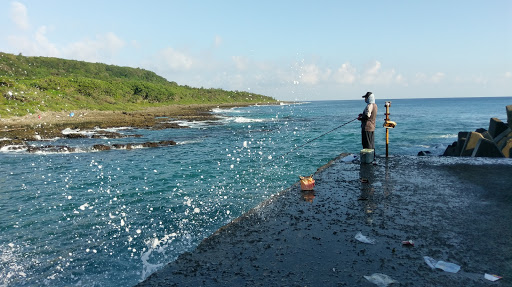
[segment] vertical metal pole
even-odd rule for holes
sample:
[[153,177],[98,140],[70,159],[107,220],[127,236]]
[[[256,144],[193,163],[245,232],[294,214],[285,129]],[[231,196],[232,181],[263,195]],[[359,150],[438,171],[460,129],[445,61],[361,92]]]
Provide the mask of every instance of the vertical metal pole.
[[386,158],[388,158],[388,153],[389,137],[389,130],[390,129],[386,128]]
[[[386,102],[385,105],[386,110],[385,117],[385,122],[387,123],[389,121],[389,117],[390,113],[389,114],[389,109],[391,102]],[[389,136],[389,129],[390,128],[386,127],[386,158],[388,158],[388,154]]]

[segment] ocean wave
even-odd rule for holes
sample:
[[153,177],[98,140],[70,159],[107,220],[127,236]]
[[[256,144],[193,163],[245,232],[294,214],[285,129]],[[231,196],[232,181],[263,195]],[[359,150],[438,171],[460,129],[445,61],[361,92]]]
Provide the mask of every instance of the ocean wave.
[[25,152],[36,155],[45,155],[64,154],[75,154],[92,152],[92,150],[87,150],[79,148],[74,148],[72,149],[65,149],[57,151],[52,151],[40,150],[32,152],[28,152],[28,150],[24,150],[24,152]]
[[88,130],[84,130],[76,129],[67,128],[63,130],[60,132],[64,135],[77,134],[83,135],[89,137],[90,137],[96,133],[96,132]]
[[239,113],[243,112],[236,107],[231,107],[233,108],[214,108],[210,111],[213,113],[219,114],[220,113]]
[[226,125],[232,123],[255,123],[268,121],[273,119],[263,119],[244,117],[238,116],[234,117],[226,116],[218,116],[219,120],[201,121],[182,121],[184,120],[177,121],[171,121],[168,123],[174,123],[182,127],[201,129],[202,128],[206,128],[210,126],[221,125]]
[[130,130],[134,128],[132,127],[119,127],[103,128],[99,128],[97,127],[93,130],[95,131],[99,131],[112,132],[116,132],[124,130]]
[[90,146],[78,146],[56,145],[47,145],[43,146],[39,145],[7,145],[0,148],[0,152],[5,153],[24,153],[41,155],[56,154],[66,154],[81,153],[96,152],[114,150],[130,150],[146,148],[152,148],[176,145],[177,143],[173,141],[163,140],[165,141],[137,143],[120,143],[109,145],[101,144],[97,144]]
[[21,262],[24,262],[21,257],[22,251],[21,247],[12,243],[6,245],[0,245],[0,260],[4,268],[0,269],[0,286],[8,286],[14,282],[27,277],[26,268]]
[[239,123],[245,123],[260,122],[264,122],[268,120],[266,119],[258,119],[242,117],[234,117],[233,120],[234,122]]
[[101,128],[97,127],[91,130],[87,130],[75,129],[67,128],[61,131],[62,134],[66,136],[75,134],[82,135],[86,137],[91,137],[95,135],[107,132],[108,133],[119,133],[119,131],[133,129],[133,127],[121,127]]
[[441,135],[432,135],[428,137],[431,138],[448,138],[446,139],[452,138],[456,138],[459,136],[456,134],[445,134]]
[[176,124],[181,127],[194,128],[198,129],[205,128],[208,126],[217,124],[221,122],[222,121],[189,121],[180,120],[176,121],[170,121],[166,123],[172,123]]
[[309,104],[312,102],[304,101],[302,102],[280,102],[280,106],[284,106],[299,105]]
[[0,147],[0,152],[5,153],[17,153],[21,152],[26,151],[27,147],[24,145],[8,145]]
[[175,143],[178,145],[184,145],[191,144],[200,143],[203,141],[199,140],[188,140],[186,141],[179,141]]

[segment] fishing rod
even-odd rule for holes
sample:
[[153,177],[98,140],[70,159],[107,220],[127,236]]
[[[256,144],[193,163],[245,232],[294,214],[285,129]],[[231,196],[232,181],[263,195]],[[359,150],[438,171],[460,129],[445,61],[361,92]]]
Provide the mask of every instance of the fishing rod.
[[355,118],[351,120],[327,132],[326,132],[315,138],[310,140],[299,146],[297,146],[291,150],[284,154],[271,161],[266,164],[267,165],[274,162],[278,158],[283,158],[287,155],[300,148],[322,137],[344,126],[358,119],[359,118]]

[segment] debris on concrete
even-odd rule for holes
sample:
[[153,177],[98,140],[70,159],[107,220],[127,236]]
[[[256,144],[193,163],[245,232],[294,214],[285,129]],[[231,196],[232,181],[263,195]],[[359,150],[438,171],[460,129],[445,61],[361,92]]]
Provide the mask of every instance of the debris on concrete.
[[361,242],[368,244],[375,244],[375,240],[365,236],[360,232],[359,232],[355,235],[355,239]]
[[398,281],[393,279],[389,276],[385,274],[379,273],[375,273],[369,276],[364,276],[364,278],[368,280],[370,282],[380,287],[385,287],[391,284],[395,283],[399,283]]
[[432,268],[433,269],[440,269],[446,272],[455,273],[456,273],[460,270],[460,266],[454,263],[447,262],[443,261],[437,261],[431,257],[425,256],[424,255],[424,259],[428,266]]
[[491,274],[487,274],[487,272],[484,276],[484,278],[490,281],[494,281],[493,282],[498,280],[502,278],[502,277],[497,275]]
[[407,241],[402,241],[402,245],[409,246],[414,246],[414,241],[412,240],[405,240]]

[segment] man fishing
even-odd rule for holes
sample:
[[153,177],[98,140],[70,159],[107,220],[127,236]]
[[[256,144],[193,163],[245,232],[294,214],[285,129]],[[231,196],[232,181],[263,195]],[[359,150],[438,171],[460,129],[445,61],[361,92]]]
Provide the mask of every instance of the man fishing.
[[374,136],[375,126],[377,111],[377,106],[375,103],[375,97],[372,92],[368,92],[361,98],[364,98],[367,104],[362,114],[359,114],[358,118],[361,122],[362,141],[362,145],[364,149],[375,149],[374,140]]

